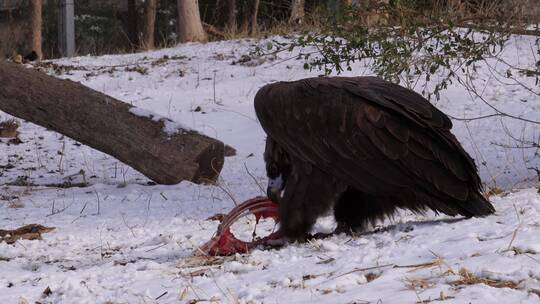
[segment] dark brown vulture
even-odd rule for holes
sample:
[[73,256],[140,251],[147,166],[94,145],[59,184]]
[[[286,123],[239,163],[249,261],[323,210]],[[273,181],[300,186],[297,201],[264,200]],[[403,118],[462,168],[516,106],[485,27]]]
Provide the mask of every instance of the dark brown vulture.
[[453,216],[460,215],[468,217],[489,215],[496,210],[481,194],[482,185],[474,162],[450,131],[452,124],[448,117],[415,92],[375,77],[322,77],[270,84],[259,90],[255,98],[255,112],[267,136],[264,158],[269,179],[268,196],[279,204],[280,228],[282,235],[292,240],[305,240],[317,218],[332,209],[338,225],[335,232],[359,231],[367,225],[392,214],[400,207],[421,213],[427,209]]

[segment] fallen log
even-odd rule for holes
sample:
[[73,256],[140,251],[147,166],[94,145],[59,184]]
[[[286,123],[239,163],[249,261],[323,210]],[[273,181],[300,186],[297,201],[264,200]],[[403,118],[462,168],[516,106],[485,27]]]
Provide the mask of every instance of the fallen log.
[[165,118],[132,106],[72,81],[59,79],[21,65],[0,61],[0,110],[59,133],[112,156],[135,169],[159,184],[175,184],[185,180],[197,183],[211,183],[216,180],[223,166],[225,149],[230,153],[230,148],[220,141],[206,136]]

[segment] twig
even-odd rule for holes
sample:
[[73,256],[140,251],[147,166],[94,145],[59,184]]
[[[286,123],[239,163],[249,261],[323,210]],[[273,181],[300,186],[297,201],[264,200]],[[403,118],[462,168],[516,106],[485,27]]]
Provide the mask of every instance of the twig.
[[79,219],[83,217],[83,215],[82,214],[86,207],[88,203],[89,202],[85,202],[85,203],[79,214],[81,214],[77,217],[71,222],[72,224]]
[[162,193],[164,192],[160,192],[160,194],[164,199],[165,200],[167,201],[169,199]]
[[454,120],[461,121],[469,122],[470,121],[479,120],[494,117],[505,116],[499,113],[491,114],[482,116],[474,117],[466,118],[468,117],[458,117],[445,113],[447,116]]
[[61,213],[69,208],[72,205],[65,206],[65,207],[61,209],[55,210],[55,200],[53,200],[52,208],[51,209],[51,213],[45,216],[48,217]]
[[94,189],[94,192],[97,198],[97,211],[96,215],[100,215],[100,198],[98,193],[97,190]]
[[356,268],[352,270],[336,276],[332,277],[325,281],[319,284],[323,284],[335,279],[351,274],[356,272],[360,272],[370,270],[384,268],[389,267],[396,268],[401,267],[394,264],[384,264],[386,265],[375,266],[363,268]]
[[150,193],[147,203],[147,205],[145,219],[143,226],[144,227],[145,227],[148,221],[149,217],[150,209],[150,205],[153,194],[154,193]]
[[168,294],[168,291],[163,292],[160,296],[159,296],[155,298],[156,301],[163,297],[164,296]]
[[121,214],[123,222],[125,225],[130,231],[134,238],[136,238],[136,236],[134,232],[133,227],[136,227],[134,226],[130,226],[128,225],[126,220],[125,217],[124,213]]
[[84,206],[83,207],[80,212],[80,214],[82,214],[86,207],[88,203],[89,202],[85,202]]
[[24,248],[26,251],[27,249],[27,247],[23,245],[20,241],[19,242],[17,239],[16,244],[18,244]]
[[224,192],[228,195],[230,199],[234,202],[235,206],[238,206],[239,204],[237,200],[235,198],[230,191],[230,190],[225,188],[220,181],[220,178],[222,182],[223,181],[223,178],[218,177],[218,181],[216,182],[216,186],[217,186]]
[[535,261],[538,263],[540,263],[540,261],[537,259],[533,257],[528,254],[526,254],[524,255]]
[[[528,146],[522,145],[512,145],[504,144],[496,142],[491,142],[491,144],[492,144],[499,147],[509,149],[536,149],[540,148],[540,144],[539,144],[532,142]],[[532,168],[527,168],[530,169]],[[522,144],[524,144],[523,142]]]
[[509,244],[507,248],[507,250],[510,250],[519,230],[521,227],[523,222],[521,220],[519,214],[517,210],[517,207],[513,204],[516,215],[518,219],[519,224],[518,225],[514,231],[513,230],[512,237]]
[[[254,122],[257,122],[257,119],[254,118],[240,112],[228,109],[226,109],[222,107],[223,108],[216,108],[219,110],[226,112],[237,114],[246,118]],[[219,103],[218,105],[220,105]]]
[[167,245],[167,243],[164,243],[156,247],[146,250],[145,252],[148,252],[158,249]]
[[216,76],[217,72],[215,69],[213,72],[213,100],[214,104],[218,104],[216,100]]
[[500,110],[487,101],[484,97],[479,94],[474,87],[473,87],[465,81],[464,81],[458,76],[456,76],[458,81],[459,82],[470,92],[472,93],[480,100],[497,114],[500,116],[506,117],[526,122],[540,125],[540,121],[538,121],[526,118],[521,117],[511,114],[509,114]]
[[257,185],[259,188],[261,192],[262,193],[264,194],[265,193],[264,189],[259,183],[255,177],[255,176],[252,175],[248,168],[246,163],[244,161],[244,166],[248,175],[250,176]]
[[60,159],[58,165],[58,170],[61,175],[63,172],[62,165],[63,159],[65,152],[65,141],[63,141],[62,146],[62,150],[60,152]]
[[417,264],[403,265],[396,265],[392,268],[422,268],[436,265],[439,263],[437,259],[436,261],[429,262]]

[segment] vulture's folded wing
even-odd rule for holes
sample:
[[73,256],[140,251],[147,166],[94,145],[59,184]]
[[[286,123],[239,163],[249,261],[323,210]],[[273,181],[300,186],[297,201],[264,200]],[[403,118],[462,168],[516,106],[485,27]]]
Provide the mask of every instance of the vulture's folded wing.
[[256,113],[264,129],[270,137],[296,158],[309,162],[331,175],[363,192],[375,195],[407,198],[406,206],[414,210],[421,210],[427,207],[451,215],[486,215],[495,211],[490,203],[480,195],[481,184],[473,161],[450,132],[452,125],[449,119],[420,95],[410,90],[374,77],[359,77],[355,78],[333,77],[329,78],[313,78],[292,82],[283,82],[267,85],[258,92],[255,101]]

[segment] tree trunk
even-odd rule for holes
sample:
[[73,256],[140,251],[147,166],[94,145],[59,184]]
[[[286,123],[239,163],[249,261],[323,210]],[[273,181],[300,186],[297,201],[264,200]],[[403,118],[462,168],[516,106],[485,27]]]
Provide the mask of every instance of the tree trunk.
[[200,15],[198,0],[177,0],[178,12],[178,20],[177,24],[178,26],[177,30],[178,34],[178,41],[182,43],[185,42],[207,42],[207,36],[203,28],[201,20]]
[[289,21],[289,23],[301,24],[305,15],[305,0],[293,0],[291,4],[291,13]]
[[258,17],[258,13],[260,2],[260,0],[254,0],[253,3],[253,8],[251,18],[251,35],[255,35],[257,33],[258,27],[258,23],[257,21]]
[[249,29],[250,17],[251,10],[250,12],[251,6],[248,1],[242,1],[241,12],[241,22],[239,31],[244,34],[248,33]]
[[[257,21],[259,8],[260,4],[260,0],[254,0],[250,1],[245,1],[242,7],[242,21],[240,31],[245,34],[249,33],[251,35],[255,35],[257,32],[257,25],[258,27]],[[251,24],[251,29],[250,27]]]
[[236,9],[236,0],[228,0],[227,3],[227,28],[233,35],[236,31],[237,26],[236,23],[236,18],[237,14]]
[[129,39],[132,46],[136,46],[138,45],[137,22],[137,15],[136,0],[127,0],[128,2],[128,20],[127,25],[128,39]]
[[32,44],[32,50],[36,52],[38,59],[36,60],[41,61],[42,57],[43,57],[42,52],[42,0],[31,0],[31,22]]
[[70,137],[77,141],[115,157],[160,184],[175,184],[185,180],[200,183],[215,182],[223,165],[225,145],[220,141],[198,133],[177,124],[168,119],[159,117],[69,80],[62,80],[14,63],[0,62],[0,82],[2,86],[0,93],[0,110]]
[[146,0],[146,5],[144,11],[144,21],[143,36],[141,46],[142,49],[149,50],[153,49],[155,46],[154,36],[155,28],[155,21],[157,8],[158,4],[158,0]]

